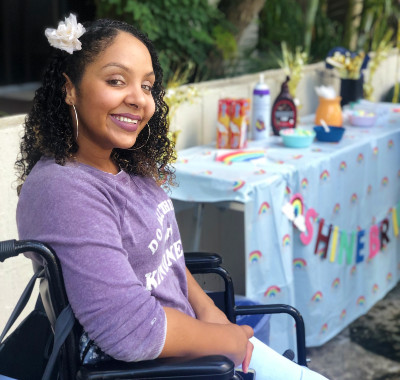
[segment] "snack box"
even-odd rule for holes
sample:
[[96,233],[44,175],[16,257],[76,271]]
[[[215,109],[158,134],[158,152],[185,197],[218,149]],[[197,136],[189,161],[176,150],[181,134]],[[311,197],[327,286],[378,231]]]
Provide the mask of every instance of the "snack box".
[[249,113],[250,111],[250,99],[234,99],[231,104],[231,113],[229,134],[230,148],[233,149],[239,149],[244,148],[247,144],[247,134],[250,123]]
[[218,105],[217,129],[216,143],[216,147],[220,149],[226,149],[230,148],[229,136],[231,107],[232,99],[225,98],[219,100]]

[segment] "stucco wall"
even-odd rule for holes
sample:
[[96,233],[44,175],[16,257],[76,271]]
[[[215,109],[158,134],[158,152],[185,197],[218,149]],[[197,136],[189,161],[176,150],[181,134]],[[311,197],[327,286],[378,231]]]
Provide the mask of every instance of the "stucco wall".
[[[253,74],[236,78],[232,78],[200,83],[196,85],[202,95],[192,104],[183,104],[179,110],[171,126],[182,131],[179,136],[177,146],[178,150],[195,145],[209,143],[215,140],[217,109],[218,99],[224,97],[251,97],[252,89],[258,80],[259,74]],[[17,238],[15,222],[15,211],[17,200],[15,181],[14,163],[19,149],[19,138],[24,116],[17,116],[0,118],[0,240]],[[0,294],[0,327],[4,325],[5,321],[13,307],[17,298],[32,272],[29,260],[22,257],[17,259],[10,260],[0,265],[0,286],[2,290]],[[339,80],[332,76],[332,72],[325,72],[323,63],[318,63],[305,67],[305,74],[298,87],[297,96],[301,102],[300,116],[313,113],[317,106],[318,100],[313,87],[323,84],[331,84],[339,91]],[[397,59],[395,51],[380,67],[374,77],[375,99],[379,100],[395,82]],[[272,102],[278,94],[285,75],[282,70],[264,71],[265,79],[270,88]],[[190,242],[185,243],[190,246]]]
[[[24,115],[0,118],[0,240],[18,239],[15,218],[15,212],[17,203],[16,182],[16,177],[14,169],[14,164],[19,148],[20,134],[22,130],[22,124],[24,120]],[[31,262],[23,256],[10,259],[0,264],[0,328],[2,329],[13,309],[26,284],[33,273],[32,270]],[[28,311],[32,309],[38,293],[37,286],[34,291],[30,302],[20,319],[27,315]]]

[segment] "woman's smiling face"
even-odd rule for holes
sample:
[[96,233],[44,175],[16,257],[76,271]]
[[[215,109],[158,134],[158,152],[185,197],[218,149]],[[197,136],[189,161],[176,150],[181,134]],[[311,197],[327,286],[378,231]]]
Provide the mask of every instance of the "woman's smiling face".
[[113,148],[127,149],[133,146],[139,134],[155,112],[155,104],[151,91],[155,78],[150,54],[146,46],[134,36],[125,32],[119,32],[112,43],[92,62],[87,65],[78,89],[68,79],[66,84],[67,94],[66,101],[76,107],[79,123],[78,143],[79,147],[78,154],[90,155],[94,157],[103,157],[110,154]]

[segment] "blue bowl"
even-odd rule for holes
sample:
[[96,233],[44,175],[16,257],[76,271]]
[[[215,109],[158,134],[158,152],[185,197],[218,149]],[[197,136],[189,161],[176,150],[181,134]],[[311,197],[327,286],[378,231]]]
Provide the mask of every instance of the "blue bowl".
[[341,127],[329,126],[329,132],[325,132],[325,129],[321,126],[316,126],[315,125],[314,130],[316,133],[316,139],[320,141],[329,142],[339,142],[343,136],[344,132],[345,132],[345,128]]

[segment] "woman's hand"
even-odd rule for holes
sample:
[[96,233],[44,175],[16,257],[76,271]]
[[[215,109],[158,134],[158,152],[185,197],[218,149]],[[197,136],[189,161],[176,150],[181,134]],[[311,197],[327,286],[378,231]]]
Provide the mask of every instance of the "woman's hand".
[[[251,362],[252,353],[254,349],[254,347],[253,343],[248,340],[247,345],[246,351],[246,355],[242,363],[242,368],[244,373],[247,373],[249,368],[250,360]],[[251,331],[252,336],[253,336],[253,332]],[[251,337],[250,335],[250,337],[249,340]],[[248,327],[247,325],[246,327]]]

